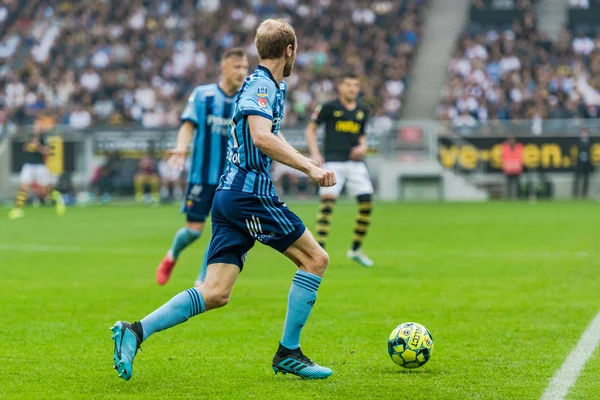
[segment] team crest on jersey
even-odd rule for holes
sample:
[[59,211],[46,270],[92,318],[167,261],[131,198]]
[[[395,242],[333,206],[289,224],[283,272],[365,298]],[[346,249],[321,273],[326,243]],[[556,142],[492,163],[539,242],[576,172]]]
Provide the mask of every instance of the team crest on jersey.
[[257,96],[263,98],[268,96],[268,91],[266,87],[259,87],[257,91]]
[[268,106],[268,102],[266,98],[264,97],[260,97],[258,100],[258,105],[263,108],[266,108]]
[[334,117],[339,117],[343,116],[344,112],[342,111],[334,111],[334,114],[333,112]]
[[362,111],[358,111],[356,115],[356,119],[359,121],[363,119],[364,117],[364,112]]

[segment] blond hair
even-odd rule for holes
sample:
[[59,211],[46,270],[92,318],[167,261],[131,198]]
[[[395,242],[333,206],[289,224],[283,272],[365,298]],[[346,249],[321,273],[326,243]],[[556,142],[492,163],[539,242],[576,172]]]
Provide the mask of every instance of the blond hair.
[[260,24],[257,30],[255,41],[256,48],[260,59],[277,59],[283,57],[286,49],[290,44],[295,51],[296,41],[296,36],[293,28],[285,19],[267,19]]

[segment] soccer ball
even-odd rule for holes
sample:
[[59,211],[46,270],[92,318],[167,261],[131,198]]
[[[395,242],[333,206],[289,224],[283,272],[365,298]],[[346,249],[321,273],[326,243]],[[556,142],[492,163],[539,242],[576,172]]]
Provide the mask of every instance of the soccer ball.
[[423,325],[413,322],[408,322],[400,325],[393,330],[389,336],[388,341],[388,352],[393,361],[400,366],[411,369],[420,367],[427,363],[430,358],[433,351],[434,343],[431,333]]

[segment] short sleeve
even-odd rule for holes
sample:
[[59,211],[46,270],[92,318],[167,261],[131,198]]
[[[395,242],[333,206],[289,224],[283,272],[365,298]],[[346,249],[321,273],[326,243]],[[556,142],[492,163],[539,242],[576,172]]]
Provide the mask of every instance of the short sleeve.
[[238,109],[243,116],[258,115],[273,121],[273,111],[276,93],[276,87],[272,81],[265,79],[256,79],[250,83],[246,90],[243,91],[238,102]]
[[311,121],[319,125],[323,123],[325,121],[329,107],[326,106],[328,105],[318,105],[311,116]]
[[181,116],[181,122],[189,121],[195,124],[195,125],[199,125],[198,117],[197,112],[198,104],[202,102],[202,93],[197,87],[192,93],[188,99],[186,106]]

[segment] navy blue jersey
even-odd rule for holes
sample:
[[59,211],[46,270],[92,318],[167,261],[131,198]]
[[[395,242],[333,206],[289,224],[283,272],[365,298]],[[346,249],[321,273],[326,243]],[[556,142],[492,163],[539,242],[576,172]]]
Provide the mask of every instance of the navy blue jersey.
[[252,115],[258,115],[273,121],[272,133],[277,136],[279,132],[284,110],[284,104],[287,87],[285,82],[277,83],[270,71],[261,65],[246,79],[240,91],[234,110],[228,140],[227,166],[226,171],[219,184],[219,189],[224,190],[240,191],[260,196],[275,196],[275,192],[269,171],[272,160],[258,149],[254,144],[249,130],[248,117]]
[[186,107],[181,116],[181,122],[190,121],[195,124],[196,128],[192,145],[191,163],[188,181],[193,184],[200,184],[217,185],[225,167],[227,151],[227,132],[235,102],[238,95],[228,97],[217,84],[210,84],[196,87],[190,96]]

